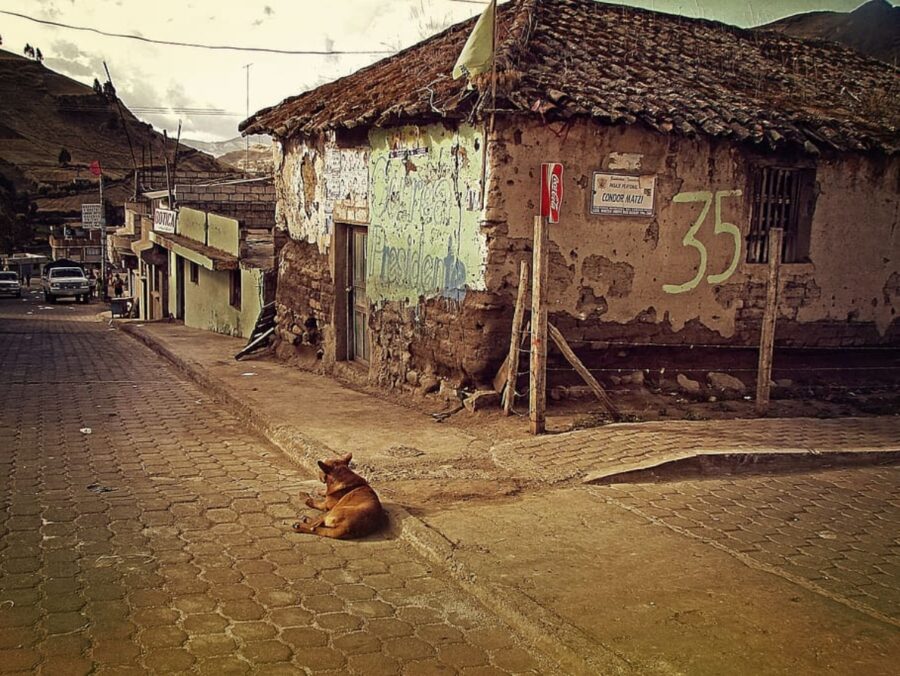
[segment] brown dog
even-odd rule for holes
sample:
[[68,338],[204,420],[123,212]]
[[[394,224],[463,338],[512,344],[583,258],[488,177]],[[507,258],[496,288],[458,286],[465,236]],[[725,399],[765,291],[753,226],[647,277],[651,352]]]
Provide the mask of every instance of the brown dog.
[[332,538],[346,539],[366,536],[380,529],[386,522],[386,514],[375,492],[364,478],[352,471],[349,466],[353,454],[347,454],[341,458],[317,462],[320,469],[320,480],[326,484],[325,500],[319,501],[310,496],[306,499],[305,505],[326,512],[312,521],[304,516],[302,522],[293,523],[293,530],[302,533],[309,533]]

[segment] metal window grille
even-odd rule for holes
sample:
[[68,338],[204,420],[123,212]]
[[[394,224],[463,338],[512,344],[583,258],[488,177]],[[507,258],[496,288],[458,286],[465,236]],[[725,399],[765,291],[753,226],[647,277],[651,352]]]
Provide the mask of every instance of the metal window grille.
[[755,172],[750,230],[747,239],[747,263],[767,263],[768,235],[771,228],[781,227],[784,231],[782,263],[796,262],[799,258],[798,245],[798,238],[800,207],[800,195],[803,170],[773,167],[764,167]]

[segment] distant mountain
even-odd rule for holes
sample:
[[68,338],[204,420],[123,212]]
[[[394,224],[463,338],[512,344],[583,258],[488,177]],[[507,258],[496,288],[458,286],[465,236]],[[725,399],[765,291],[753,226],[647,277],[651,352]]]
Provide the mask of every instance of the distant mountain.
[[[111,181],[132,177],[135,164],[162,165],[164,148],[171,162],[174,152],[174,138],[164,147],[163,136],[146,123],[139,120],[123,106],[121,115],[115,100],[94,92],[92,88],[53,71],[36,61],[0,49],[0,173],[22,190],[30,193],[52,191],[83,179],[92,180],[88,167],[95,160],[101,163],[105,176]],[[221,172],[228,169],[209,155],[181,145],[178,158],[178,170]]]
[[[217,158],[238,151],[246,151],[247,138],[239,136],[234,138],[223,141],[210,142],[187,139],[182,139],[182,143],[188,146],[205,152]],[[249,140],[250,147],[252,152],[255,146],[264,146],[271,151],[272,138],[266,135],[250,135]]]
[[802,38],[822,39],[840,43],[864,54],[896,65],[900,64],[900,7],[896,7],[885,0],[870,0],[853,11],[848,13],[828,11],[819,11],[790,16],[772,23],[757,27],[757,30],[771,30]]

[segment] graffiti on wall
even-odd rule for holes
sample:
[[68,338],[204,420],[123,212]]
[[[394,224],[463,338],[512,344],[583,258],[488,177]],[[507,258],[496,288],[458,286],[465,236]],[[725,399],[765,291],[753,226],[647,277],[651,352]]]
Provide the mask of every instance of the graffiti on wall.
[[372,301],[403,300],[414,302],[421,296],[462,299],[467,289],[484,289],[486,242],[480,230],[481,173],[483,148],[480,136],[472,127],[463,124],[457,132],[436,124],[425,128],[409,127],[389,131],[375,129],[370,134],[369,173],[370,177],[367,294]]
[[[736,225],[722,221],[722,202],[725,198],[742,196],[742,190],[724,190],[715,192],[683,192],[673,196],[673,204],[699,202],[703,205],[697,218],[690,227],[682,240],[682,245],[696,250],[700,260],[695,276],[688,281],[678,284],[664,284],[663,289],[666,293],[673,294],[685,293],[697,287],[703,280],[712,285],[722,283],[731,277],[737,269],[741,255],[742,240],[740,230]],[[714,203],[714,235],[727,234],[731,236],[733,244],[733,251],[730,263],[722,272],[707,275],[708,259],[708,245],[696,236],[706,220]]]
[[324,156],[324,172],[326,191],[325,212],[333,214],[333,219],[358,223],[368,223],[368,198],[369,178],[368,153],[365,149],[345,148],[338,148],[332,145],[326,145]]

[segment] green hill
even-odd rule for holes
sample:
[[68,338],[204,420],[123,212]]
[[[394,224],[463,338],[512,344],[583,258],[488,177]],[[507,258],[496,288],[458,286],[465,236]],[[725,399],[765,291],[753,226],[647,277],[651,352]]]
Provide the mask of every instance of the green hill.
[[796,37],[810,39],[822,39],[840,43],[874,58],[897,65],[900,58],[900,7],[895,7],[885,0],[870,0],[851,12],[820,11],[794,15],[759,27],[760,30],[773,30]]
[[[115,102],[95,93],[92,88],[53,71],[34,60],[0,49],[0,172],[20,188],[32,193],[43,186],[42,192],[72,184],[73,180],[91,178],[88,168],[92,161],[100,160],[107,178],[114,180],[132,176],[134,163],[125,129],[127,125],[136,162],[140,165],[143,159],[148,164],[160,165],[164,147],[163,136],[138,119],[123,106],[121,116]],[[179,169],[201,171],[222,171],[227,169],[209,155],[182,145],[179,149],[178,161]],[[60,166],[59,158],[62,147],[72,156],[67,166]],[[170,162],[174,151],[174,139],[169,139],[168,151]]]

